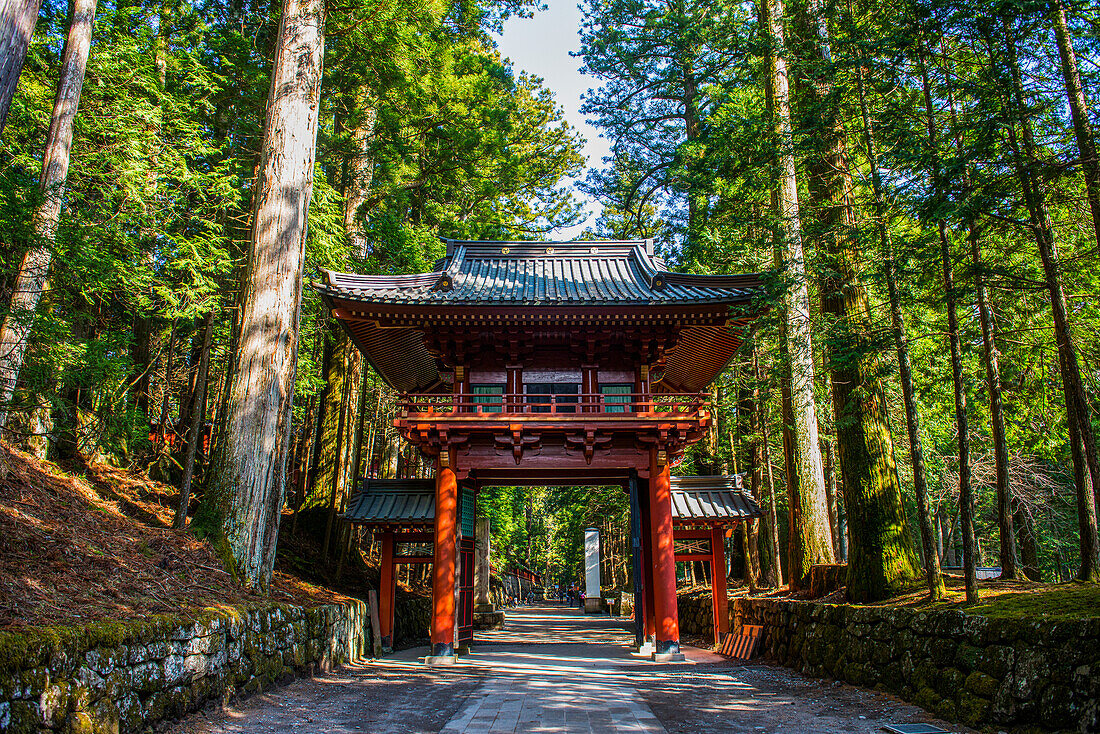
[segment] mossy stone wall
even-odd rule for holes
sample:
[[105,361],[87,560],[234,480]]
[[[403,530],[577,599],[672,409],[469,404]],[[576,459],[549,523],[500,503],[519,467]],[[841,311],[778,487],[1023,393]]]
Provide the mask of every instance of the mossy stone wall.
[[136,732],[238,694],[256,692],[297,676],[328,668],[363,656],[369,648],[369,612],[361,601],[305,608],[278,603],[246,608],[211,608],[192,621],[168,616],[121,622],[97,623],[81,627],[47,627],[0,634],[0,732]]
[[737,631],[743,623],[765,625],[765,656],[814,677],[827,677],[896,694],[945,719],[982,729],[1100,732],[1100,617],[1067,622],[983,617],[953,611],[924,612],[902,608],[849,606],[779,600],[737,599],[730,604],[732,630]]
[[432,610],[432,600],[430,596],[424,596],[400,595],[396,603],[394,625],[394,638],[405,646],[421,641],[425,641],[429,638]]
[[713,643],[713,617],[711,592],[709,590],[677,595],[679,627],[682,634],[700,637]]

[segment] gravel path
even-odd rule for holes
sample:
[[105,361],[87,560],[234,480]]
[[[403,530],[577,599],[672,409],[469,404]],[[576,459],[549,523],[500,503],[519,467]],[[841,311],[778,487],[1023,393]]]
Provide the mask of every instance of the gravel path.
[[479,634],[474,653],[452,668],[426,668],[416,660],[424,648],[405,651],[383,660],[344,667],[335,673],[292,683],[219,712],[192,716],[173,729],[174,734],[227,734],[241,732],[558,732],[789,732],[793,733],[878,732],[887,723],[932,723],[954,733],[971,731],[936,720],[893,697],[827,681],[820,681],[763,663],[739,663],[696,648],[686,648],[688,664],[658,665],[630,653],[630,634],[616,621],[554,606],[509,610],[507,630]]

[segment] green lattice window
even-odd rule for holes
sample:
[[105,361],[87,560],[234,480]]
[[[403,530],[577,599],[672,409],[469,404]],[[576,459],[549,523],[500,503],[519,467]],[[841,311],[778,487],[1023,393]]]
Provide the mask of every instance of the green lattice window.
[[500,384],[471,384],[472,402],[475,404],[474,409],[489,413],[502,412],[502,397],[505,386]]
[[461,503],[460,507],[461,527],[461,533],[463,537],[471,538],[475,535],[476,519],[476,495],[474,490],[463,488],[461,492]]
[[629,384],[606,384],[600,386],[606,413],[623,413],[628,411],[633,385]]

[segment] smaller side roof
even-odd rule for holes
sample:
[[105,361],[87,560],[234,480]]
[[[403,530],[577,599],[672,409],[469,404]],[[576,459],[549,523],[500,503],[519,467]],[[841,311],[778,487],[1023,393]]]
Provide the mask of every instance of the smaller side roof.
[[[364,484],[364,488],[352,496],[344,516],[349,522],[370,525],[422,526],[435,524],[435,482],[430,479],[371,479]],[[741,474],[728,476],[671,477],[672,511],[674,520],[683,523],[719,524],[764,516],[764,512],[743,486]]]
[[372,525],[433,525],[435,516],[435,481],[430,479],[368,479],[363,483],[363,488],[351,497],[344,516],[349,522]]
[[671,477],[672,512],[674,523],[678,521],[682,524],[719,524],[762,517],[764,512],[748,491],[744,488],[741,475],[722,476]]

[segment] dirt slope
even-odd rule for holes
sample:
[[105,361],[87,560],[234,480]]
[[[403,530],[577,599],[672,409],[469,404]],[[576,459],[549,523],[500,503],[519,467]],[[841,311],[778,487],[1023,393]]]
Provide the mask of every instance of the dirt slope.
[[139,617],[159,613],[182,613],[220,604],[236,604],[269,600],[308,604],[340,599],[339,595],[278,572],[268,598],[242,589],[222,567],[211,546],[187,533],[169,529],[177,490],[142,475],[103,465],[87,465],[82,476],[62,472],[58,467],[0,443],[0,477],[0,630],[24,626]]

